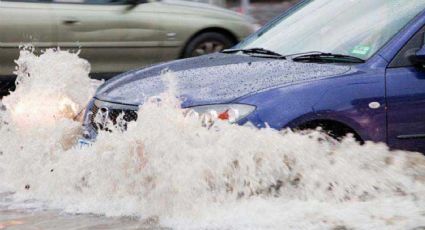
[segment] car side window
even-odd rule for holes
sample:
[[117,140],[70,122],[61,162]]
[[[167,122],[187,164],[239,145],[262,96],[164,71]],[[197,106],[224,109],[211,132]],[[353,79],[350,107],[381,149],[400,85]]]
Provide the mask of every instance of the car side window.
[[127,1],[123,0],[52,0],[56,3],[67,3],[82,4],[86,4],[103,5],[110,5],[123,4]]
[[0,1],[9,2],[18,2],[33,3],[49,3],[52,1],[50,0],[2,0]]
[[53,0],[54,3],[75,3],[80,4],[84,3],[84,0]]
[[123,0],[85,0],[84,2],[87,4],[123,4],[127,1]]
[[410,54],[411,55],[421,48],[422,48],[423,44],[424,44],[425,26],[424,26],[410,39],[402,49],[398,52],[396,56],[391,62],[389,66],[391,68],[409,67],[414,66],[414,64],[409,58]]

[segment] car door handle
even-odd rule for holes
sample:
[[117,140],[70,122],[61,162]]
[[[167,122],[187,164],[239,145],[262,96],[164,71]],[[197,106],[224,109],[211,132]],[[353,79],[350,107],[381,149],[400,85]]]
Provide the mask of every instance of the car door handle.
[[76,19],[65,19],[64,21],[63,19],[63,24],[66,25],[74,25],[79,23],[80,22]]

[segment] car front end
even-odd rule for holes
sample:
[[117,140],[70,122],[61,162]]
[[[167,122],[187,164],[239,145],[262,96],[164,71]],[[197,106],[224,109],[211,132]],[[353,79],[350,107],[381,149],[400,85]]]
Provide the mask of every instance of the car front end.
[[[385,121],[379,118],[385,115],[385,106],[369,109],[371,97],[375,103],[385,104],[385,91],[384,72],[378,72],[380,66],[384,71],[388,62],[379,55],[391,39],[422,11],[425,3],[415,2],[404,5],[402,13],[387,18],[384,13],[392,12],[398,7],[383,0],[376,0],[376,8],[368,8],[369,4],[332,1],[323,8],[322,1],[303,1],[299,4],[270,23],[232,49],[219,53],[169,62],[138,70],[127,72],[112,79],[99,88],[86,113],[84,124],[87,129],[85,135],[90,139],[94,139],[98,130],[106,127],[105,120],[112,120],[112,126],[119,122],[113,120],[119,117],[126,121],[133,121],[137,119],[136,112],[146,99],[160,94],[167,90],[167,82],[163,80],[163,76],[169,74],[173,76],[176,96],[180,99],[182,108],[193,108],[201,113],[207,113],[216,118],[240,124],[252,123],[255,127],[270,127],[280,129],[314,119],[330,120],[346,125],[368,139],[375,141],[385,141]],[[96,126],[93,114],[100,114],[102,124]],[[340,16],[339,20],[334,20],[334,11],[341,12],[351,12]],[[370,11],[367,19],[358,17],[359,12]],[[370,117],[377,121],[372,124]],[[348,21],[351,27],[347,29]]]
[[[110,125],[114,126],[120,123],[117,119],[127,123],[137,119],[137,112],[147,99],[160,95],[168,89],[167,84],[174,84],[176,97],[180,99],[182,108],[189,108],[200,114],[209,114],[209,116],[234,123],[243,124],[249,122],[258,127],[264,127],[266,123],[259,119],[255,112],[257,107],[264,107],[260,100],[250,104],[242,101],[247,98],[254,98],[262,92],[266,93],[270,90],[309,82],[315,80],[336,76],[351,71],[349,66],[326,65],[297,63],[278,59],[219,53],[195,58],[174,61],[126,73],[111,79],[99,88],[95,96],[88,105],[84,120],[85,131],[84,137],[93,141],[99,130],[107,130]],[[304,67],[308,69],[301,74],[298,70]],[[163,79],[166,74],[172,79]]]

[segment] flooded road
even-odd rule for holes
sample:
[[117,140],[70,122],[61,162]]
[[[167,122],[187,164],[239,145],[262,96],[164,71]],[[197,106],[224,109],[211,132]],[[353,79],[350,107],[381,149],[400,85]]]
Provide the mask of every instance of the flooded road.
[[1,100],[7,110],[0,110],[0,202],[0,229],[156,229],[160,228],[187,229],[413,229],[425,226],[425,158],[422,154],[399,151],[389,151],[384,143],[367,143],[361,146],[350,137],[339,143],[326,141],[327,137],[318,132],[302,134],[265,128],[260,130],[247,126],[237,126],[217,120],[210,129],[203,126],[200,117],[180,108],[180,103],[170,91],[160,95],[161,100],[147,100],[138,113],[138,120],[128,124],[128,131],[100,132],[97,140],[91,147],[79,148],[74,144],[81,135],[81,122],[73,119],[83,108],[93,94],[97,84],[89,79],[90,66],[88,62],[69,52],[49,50],[40,56],[22,50],[17,71],[19,82],[16,91]]
[[0,229],[16,229],[39,230],[57,230],[62,229],[77,230],[83,230],[87,229],[94,230],[123,229],[121,230],[151,230],[170,229],[157,226],[156,220],[140,221],[139,220],[127,217],[115,218],[108,218],[91,215],[73,215],[61,213],[58,211],[38,211],[32,212],[28,210],[11,209],[9,210],[2,207],[0,211]]

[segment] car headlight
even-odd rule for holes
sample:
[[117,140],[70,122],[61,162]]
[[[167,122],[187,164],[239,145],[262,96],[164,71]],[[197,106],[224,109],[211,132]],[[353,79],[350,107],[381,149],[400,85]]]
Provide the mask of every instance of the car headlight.
[[189,114],[194,112],[198,115],[200,115],[203,123],[208,126],[212,124],[215,120],[219,120],[228,121],[231,123],[235,123],[246,117],[253,112],[256,108],[255,106],[243,104],[216,104],[212,105],[197,106],[189,108]]
[[25,128],[32,127],[40,125],[47,126],[54,126],[59,119],[64,118],[68,119],[72,119],[77,116],[78,113],[81,109],[80,105],[79,105],[65,95],[49,96],[40,96],[35,94],[31,94],[25,95],[16,104],[12,104],[7,107],[10,108],[12,118],[18,127]]

